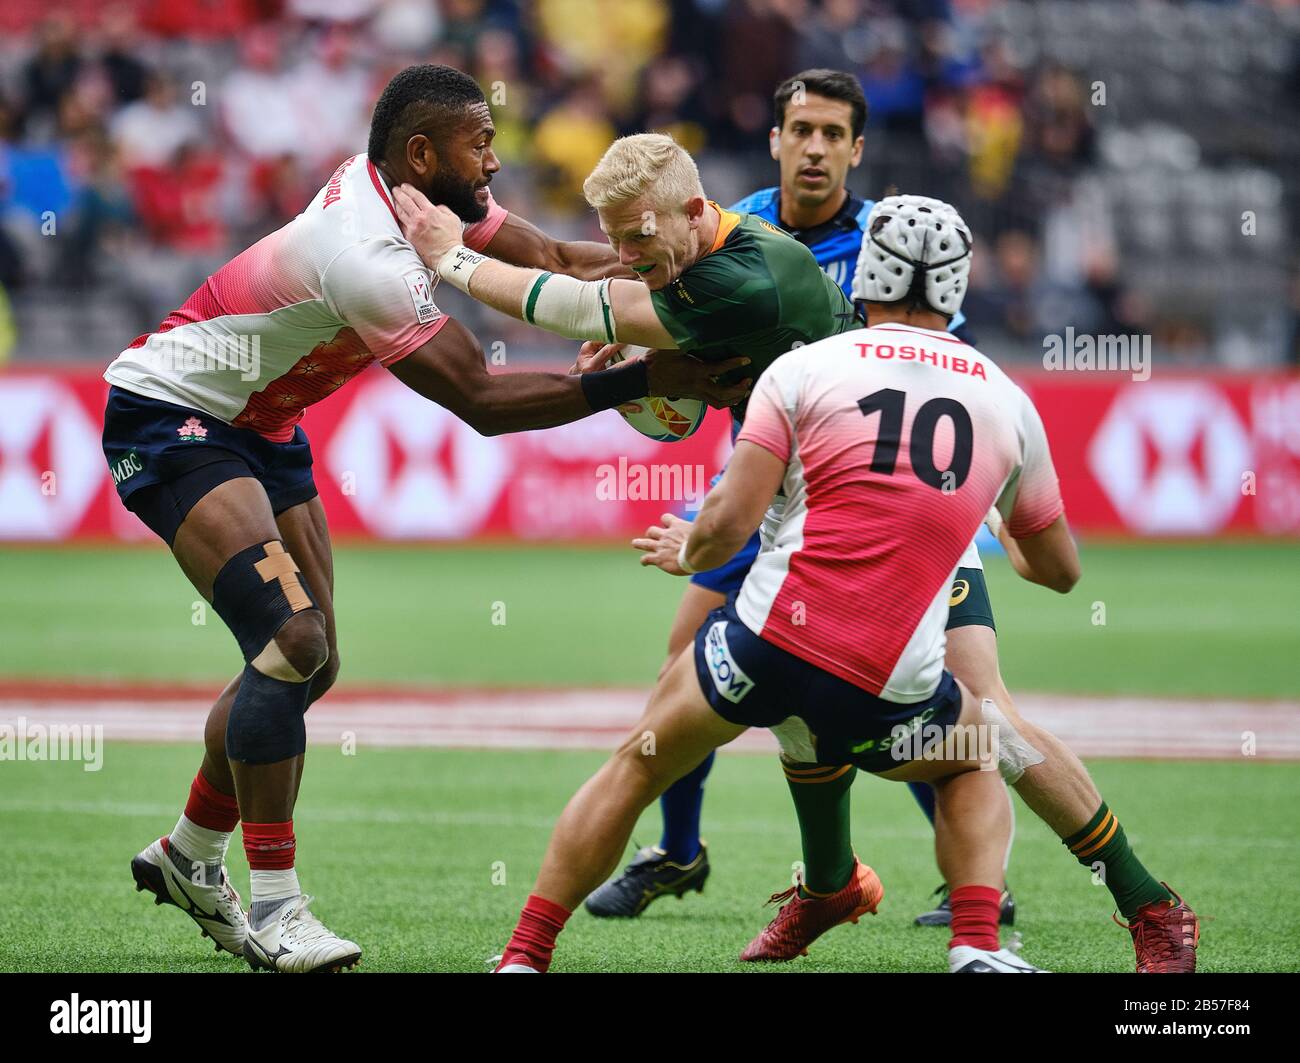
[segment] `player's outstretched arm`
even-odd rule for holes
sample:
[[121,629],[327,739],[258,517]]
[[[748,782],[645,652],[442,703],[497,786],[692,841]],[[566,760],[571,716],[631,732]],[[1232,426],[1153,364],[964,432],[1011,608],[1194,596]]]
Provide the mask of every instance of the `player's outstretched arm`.
[[648,288],[640,282],[621,279],[586,281],[548,271],[516,267],[470,250],[462,244],[461,220],[445,206],[431,204],[419,191],[402,184],[394,190],[394,201],[404,234],[429,268],[435,270],[443,280],[499,311],[570,339],[628,342],[656,349],[676,349],[677,342],[657,316]]
[[598,280],[618,277],[634,279],[631,271],[620,263],[616,254],[608,244],[589,241],[558,241],[523,218],[510,213],[484,250],[493,258],[518,267],[529,267],[568,275],[581,280]]
[[731,405],[745,396],[745,386],[719,386],[714,378],[738,361],[708,365],[683,356],[656,357],[654,351],[642,359],[602,371],[577,375],[543,372],[489,373],[480,343],[462,324],[450,318],[427,343],[388,367],[410,389],[451,411],[484,436],[553,427],[650,395],[691,395],[716,406]]
[[1026,394],[1018,389],[1022,449],[1022,465],[999,499],[996,508],[999,515],[1007,518],[995,531],[1007,551],[1010,562],[1021,577],[1064,594],[1075,586],[1081,574],[1077,547],[1070,533],[1044,427],[1040,416]]
[[758,528],[768,507],[780,488],[786,471],[786,462],[764,447],[746,440],[739,440],[719,483],[709,492],[695,521],[689,522],[670,514],[663,515],[660,525],[651,526],[644,537],[633,540],[633,547],[643,551],[641,565],[654,565],[673,575],[682,575],[716,568],[734,557]]

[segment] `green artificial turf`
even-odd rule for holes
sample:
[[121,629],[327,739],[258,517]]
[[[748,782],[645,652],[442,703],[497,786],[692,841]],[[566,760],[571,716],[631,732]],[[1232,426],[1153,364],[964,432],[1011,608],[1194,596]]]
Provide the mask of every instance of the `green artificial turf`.
[[[531,885],[552,824],[570,794],[603,758],[591,752],[366,749],[351,757],[314,747],[295,818],[302,881],[327,924],[364,945],[364,970],[476,970],[503,945]],[[342,682],[418,686],[650,684],[658,668],[682,582],[639,568],[631,551],[612,547],[347,547],[336,552]],[[1293,544],[1084,545],[1084,579],[1072,595],[1060,597],[1017,580],[999,557],[987,558],[1005,676],[1012,691],[1297,699],[1300,569]],[[132,891],[130,856],[174,825],[198,762],[198,746],[112,744],[97,774],[68,763],[0,763],[0,970],[239,971],[243,961],[215,954],[183,915]],[[1300,795],[1300,766],[1243,760],[1239,763],[1096,761],[1089,767],[1151,872],[1183,891],[1202,918],[1201,970],[1300,971],[1300,932],[1289,910],[1300,864],[1293,813]],[[0,550],[0,678],[221,682],[237,671],[237,650],[213,613],[193,624],[195,595],[164,550],[76,548]],[[560,941],[556,970],[748,970],[735,956],[771,915],[763,900],[786,886],[799,849],[786,786],[768,757],[723,755],[709,783],[703,822],[715,866],[704,894],[656,902],[641,920],[608,924],[578,912]],[[829,933],[793,970],[939,971],[947,935],[910,925],[938,881],[929,828],[902,786],[861,777],[856,785],[854,843],[886,883],[881,915]],[[1128,934],[1108,921],[1113,904],[1022,804],[1012,871],[1027,959],[1055,970],[1122,971],[1132,968]],[[229,863],[246,897],[247,873],[237,835]],[[635,835],[643,844],[655,840],[660,820],[652,808]]]
[[[658,671],[683,581],[639,567],[630,547],[346,547],[337,550],[336,591],[343,683],[430,685],[647,685]],[[1011,690],[1187,696],[1296,697],[1300,695],[1300,551],[1291,543],[1228,542],[1207,544],[1092,545],[1083,548],[1084,579],[1065,597],[1018,580],[1001,557],[987,557],[988,577],[998,625],[1004,675]],[[237,647],[210,608],[197,625],[196,595],[162,547],[0,550],[0,677],[115,679],[223,682],[238,671]]]
[[[295,820],[300,877],[326,924],[364,946],[364,971],[478,971],[504,944],[533,881],[554,820],[572,792],[603,758],[594,753],[364,749],[348,757],[329,747],[312,747]],[[114,744],[97,774],[70,763],[9,763],[0,768],[0,821],[5,857],[0,863],[0,971],[244,971],[244,961],[214,951],[182,913],[135,892],[128,865],[135,852],[170,829],[184,801],[199,753],[189,746]],[[1294,884],[1300,872],[1294,825],[1300,772],[1294,764],[1103,761],[1091,765],[1097,782],[1150,871],[1182,892],[1203,920],[1198,964],[1203,971],[1294,971],[1300,969],[1300,931],[1292,917]],[[767,756],[725,754],[710,779],[703,820],[714,870],[703,893],[658,901],[637,921],[600,922],[580,910],[560,938],[555,971],[756,971],[735,957],[773,913],[762,902],[787,885],[799,839],[779,769]],[[947,934],[910,925],[938,881],[929,828],[903,786],[861,776],[854,787],[855,846],[880,875],[887,891],[879,915],[832,931],[786,971],[943,971]],[[1017,896],[1026,959],[1058,971],[1127,971],[1133,963],[1128,933],[1110,922],[1111,898],[1018,801],[1019,830],[1009,880]],[[237,833],[228,862],[236,886],[247,896],[247,871]],[[636,833],[642,844],[656,839],[659,814],[652,808]]]

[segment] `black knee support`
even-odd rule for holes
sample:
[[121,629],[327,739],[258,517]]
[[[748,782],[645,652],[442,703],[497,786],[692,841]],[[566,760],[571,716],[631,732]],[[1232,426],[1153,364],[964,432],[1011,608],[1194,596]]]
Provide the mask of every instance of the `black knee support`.
[[227,757],[231,760],[251,764],[270,764],[304,753],[306,739],[305,716],[310,688],[310,682],[294,683],[266,676],[249,664],[244,669],[239,688],[228,717],[225,741]]
[[212,605],[232,631],[247,663],[226,724],[226,754],[231,760],[252,764],[276,763],[304,753],[306,736],[304,716],[308,703],[310,681],[291,682],[266,675],[251,665],[294,614],[317,607],[305,582],[299,578],[299,568],[277,539],[242,550],[225,564],[214,581]]
[[298,567],[278,539],[244,549],[233,556],[218,573],[213,586],[212,605],[237,639],[246,662],[250,662],[258,656],[288,619],[298,612],[317,607],[306,583],[300,579]]

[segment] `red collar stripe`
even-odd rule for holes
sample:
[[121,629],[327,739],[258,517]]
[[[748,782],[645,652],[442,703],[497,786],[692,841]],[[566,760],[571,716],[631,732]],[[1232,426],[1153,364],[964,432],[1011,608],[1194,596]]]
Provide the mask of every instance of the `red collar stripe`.
[[380,178],[378,171],[371,160],[367,159],[366,163],[371,180],[377,192],[388,207],[394,219],[398,223],[399,229],[401,224],[396,212],[392,201]]

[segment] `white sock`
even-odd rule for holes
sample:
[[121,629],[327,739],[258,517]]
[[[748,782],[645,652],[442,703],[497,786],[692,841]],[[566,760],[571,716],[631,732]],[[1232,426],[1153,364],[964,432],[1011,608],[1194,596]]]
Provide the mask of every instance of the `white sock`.
[[260,930],[273,920],[284,906],[299,896],[301,892],[295,869],[291,868],[283,870],[264,870],[254,869],[250,870],[252,900],[248,914],[251,927],[255,930]]
[[252,902],[256,904],[263,901],[295,899],[301,892],[295,868],[279,870],[254,869],[250,871]]
[[169,836],[169,844],[189,859],[206,865],[223,863],[231,836],[231,832],[221,832],[202,827],[190,820],[183,813]]

